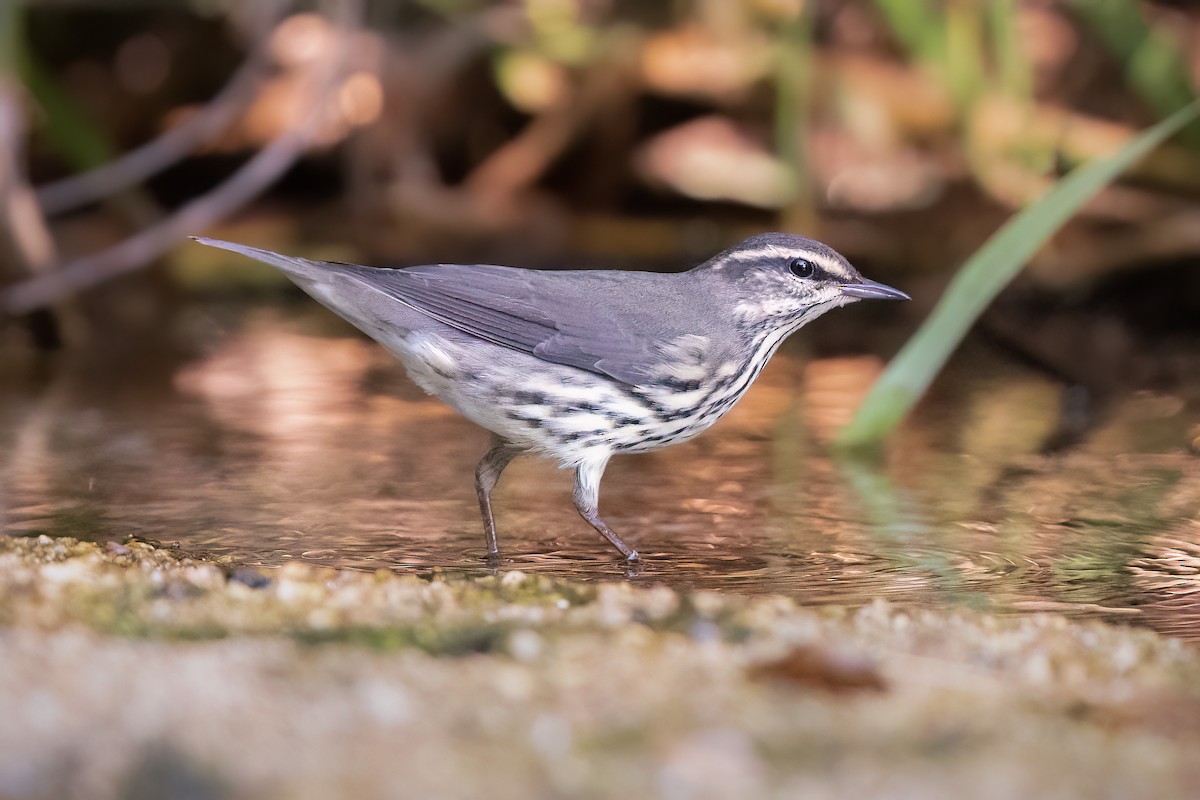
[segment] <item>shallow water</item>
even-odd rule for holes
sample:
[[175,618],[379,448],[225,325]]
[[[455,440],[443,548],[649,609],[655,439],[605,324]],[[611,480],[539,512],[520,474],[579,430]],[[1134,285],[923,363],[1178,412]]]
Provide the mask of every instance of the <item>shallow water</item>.
[[[823,445],[880,367],[877,359],[806,359],[801,340],[782,350],[745,399],[712,430],[691,443],[612,461],[602,488],[601,512],[645,559],[632,570],[573,512],[569,475],[544,462],[516,461],[496,490],[497,517],[505,559],[502,567],[582,580],[613,578],[751,593],[782,592],[807,603],[866,603],[877,597],[921,607],[965,605],[999,610],[1041,610],[1125,620],[1200,641],[1200,460],[1189,449],[1200,422],[1200,384],[1171,394],[1136,393],[1114,404],[1103,423],[1078,446],[1055,455],[1041,454],[1057,423],[1062,389],[982,351],[968,350],[902,433],[882,468],[837,462]],[[175,335],[194,349],[185,358],[166,342],[143,342],[42,361],[14,346],[0,351],[0,528],[12,535],[52,534],[100,540],[135,536],[268,567],[293,559],[353,569],[484,574],[483,543],[471,476],[489,436],[415,388],[387,354],[319,311],[259,307],[245,312],[200,307],[180,314]]]

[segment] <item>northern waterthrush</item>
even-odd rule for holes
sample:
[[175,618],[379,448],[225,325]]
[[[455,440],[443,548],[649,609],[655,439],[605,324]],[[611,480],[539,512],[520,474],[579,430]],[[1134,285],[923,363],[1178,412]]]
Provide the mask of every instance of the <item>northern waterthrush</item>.
[[384,345],[399,358],[413,381],[495,435],[495,443],[476,468],[476,486],[489,556],[499,553],[490,495],[503,470],[515,456],[531,452],[547,455],[575,470],[574,503],[580,514],[630,561],[639,558],[598,515],[599,483],[608,461],[614,454],[643,452],[690,439],[703,431],[734,406],[785,338],[828,310],[862,299],[909,299],[903,292],[863,278],[840,254],[819,242],[796,235],[772,233],[751,237],[687,272],[675,274],[621,271],[542,271],[490,265],[427,265],[392,270],[296,258],[225,241],[197,238],[203,244],[231,250],[278,267],[304,291]]

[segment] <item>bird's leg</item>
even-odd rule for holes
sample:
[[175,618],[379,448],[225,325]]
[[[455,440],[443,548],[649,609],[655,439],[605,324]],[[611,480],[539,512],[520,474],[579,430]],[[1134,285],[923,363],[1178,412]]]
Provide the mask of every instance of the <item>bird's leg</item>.
[[493,446],[483,457],[476,468],[476,489],[484,526],[484,532],[489,559],[499,557],[498,542],[491,501],[491,493],[499,479],[502,472],[514,457],[520,454],[521,450],[500,437],[494,437]]
[[577,466],[573,496],[574,504],[582,517],[614,546],[615,546],[628,561],[635,561],[639,559],[638,553],[627,546],[620,538],[598,515],[598,504],[599,484],[607,463],[607,459],[598,463],[590,462]]

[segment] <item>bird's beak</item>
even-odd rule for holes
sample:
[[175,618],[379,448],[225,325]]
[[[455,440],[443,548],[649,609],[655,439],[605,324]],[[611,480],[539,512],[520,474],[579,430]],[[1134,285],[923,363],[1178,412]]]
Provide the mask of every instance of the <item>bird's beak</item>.
[[843,295],[857,299],[907,300],[911,299],[907,294],[899,290],[878,282],[862,279],[861,282],[839,286]]

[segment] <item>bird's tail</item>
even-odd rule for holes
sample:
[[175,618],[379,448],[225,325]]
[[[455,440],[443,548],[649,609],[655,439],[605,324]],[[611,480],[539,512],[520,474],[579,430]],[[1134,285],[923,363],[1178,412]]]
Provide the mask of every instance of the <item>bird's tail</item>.
[[402,339],[406,332],[421,322],[419,313],[381,292],[367,276],[377,270],[371,267],[335,262],[318,261],[285,255],[232,242],[202,237],[191,237],[198,243],[239,253],[281,269],[285,275],[309,295],[369,335],[393,349],[397,338]]
[[290,256],[237,243],[193,235],[193,240],[201,244],[236,252],[279,268],[303,286],[305,280],[319,282],[328,280],[330,273],[344,270],[348,265],[331,262],[319,261]]

